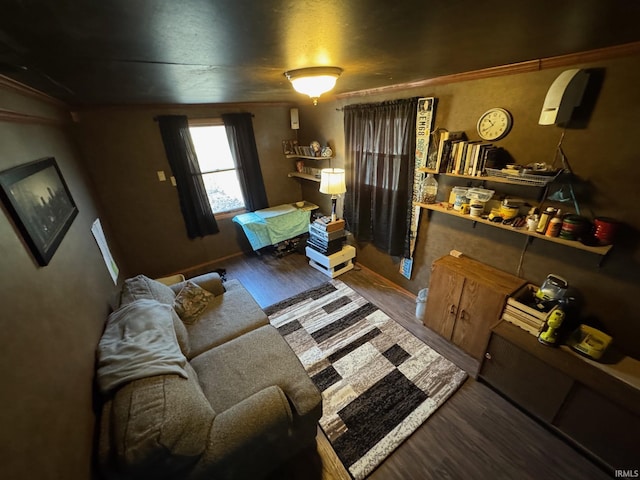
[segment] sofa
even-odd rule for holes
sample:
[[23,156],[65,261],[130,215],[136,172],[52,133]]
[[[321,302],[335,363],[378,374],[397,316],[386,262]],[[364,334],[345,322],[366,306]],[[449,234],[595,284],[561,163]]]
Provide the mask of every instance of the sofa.
[[98,347],[97,380],[103,399],[98,442],[99,470],[105,479],[230,479],[261,478],[303,449],[314,446],[318,422],[322,412],[322,397],[294,353],[246,289],[236,280],[222,281],[217,273],[209,273],[169,286],[142,275],[125,280],[120,297],[120,307],[110,315]]

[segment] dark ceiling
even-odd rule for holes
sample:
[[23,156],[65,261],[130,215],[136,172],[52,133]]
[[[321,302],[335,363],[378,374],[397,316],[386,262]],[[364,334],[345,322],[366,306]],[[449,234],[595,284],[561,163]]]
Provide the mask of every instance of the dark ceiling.
[[309,100],[293,91],[283,74],[285,70],[316,65],[340,66],[345,70],[333,92],[344,93],[421,80],[439,76],[633,42],[640,40],[640,2],[635,0],[418,0],[83,0],[2,0],[0,24],[0,73],[73,105],[262,102],[304,102]]

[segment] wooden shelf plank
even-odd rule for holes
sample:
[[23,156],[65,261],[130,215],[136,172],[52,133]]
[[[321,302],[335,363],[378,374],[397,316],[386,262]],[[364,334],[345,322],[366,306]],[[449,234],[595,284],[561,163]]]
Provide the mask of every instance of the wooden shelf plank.
[[479,217],[473,217],[468,214],[461,214],[454,210],[440,203],[432,204],[416,203],[416,205],[426,209],[450,215],[471,221],[480,223],[494,227],[534,238],[551,242],[582,250],[602,256],[606,255],[611,249],[613,245],[597,246],[589,246],[577,241],[568,240],[557,237],[550,237],[529,231],[524,228],[519,229],[500,223],[493,222]]
[[291,172],[287,174],[289,178],[294,177],[312,181],[319,182],[321,181],[321,179],[309,174],[295,172]]
[[297,159],[295,158],[301,159],[322,160],[329,160],[333,158],[334,157],[325,157],[319,156],[321,157],[310,156],[291,154],[287,154],[284,156],[288,159]]

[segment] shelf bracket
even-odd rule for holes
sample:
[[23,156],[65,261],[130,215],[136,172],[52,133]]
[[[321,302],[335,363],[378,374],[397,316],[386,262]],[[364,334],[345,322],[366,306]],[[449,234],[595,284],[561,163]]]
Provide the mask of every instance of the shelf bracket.
[[597,268],[601,268],[605,260],[609,254],[609,252],[612,250],[608,250],[604,255],[600,256],[600,257],[597,264]]

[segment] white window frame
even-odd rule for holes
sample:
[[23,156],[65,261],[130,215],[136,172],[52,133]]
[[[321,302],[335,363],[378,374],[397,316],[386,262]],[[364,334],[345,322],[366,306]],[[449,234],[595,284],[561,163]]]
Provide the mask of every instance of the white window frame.
[[[224,121],[220,118],[205,118],[201,119],[189,119],[188,124],[190,129],[193,127],[202,127],[213,126],[224,127]],[[217,220],[218,219],[229,218],[241,213],[247,212],[246,205],[246,200],[243,195],[243,202],[245,206],[227,211],[217,212],[213,212]],[[227,168],[214,170],[203,170],[201,167],[201,177],[207,174],[228,171],[237,171],[237,165],[232,169]]]

